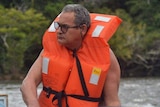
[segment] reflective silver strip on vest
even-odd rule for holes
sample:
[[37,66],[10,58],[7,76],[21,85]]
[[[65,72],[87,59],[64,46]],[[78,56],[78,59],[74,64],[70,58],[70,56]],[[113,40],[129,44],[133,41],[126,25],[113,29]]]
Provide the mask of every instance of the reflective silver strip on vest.
[[92,37],[99,37],[101,32],[104,28],[104,26],[97,25],[92,34]]
[[100,16],[96,16],[94,20],[100,21],[109,22],[111,19],[112,18]]
[[56,30],[54,26],[54,22],[53,21],[48,30],[48,32],[55,32]]
[[46,74],[48,74],[48,68],[49,62],[49,58],[44,57],[43,59],[42,66],[42,72]]

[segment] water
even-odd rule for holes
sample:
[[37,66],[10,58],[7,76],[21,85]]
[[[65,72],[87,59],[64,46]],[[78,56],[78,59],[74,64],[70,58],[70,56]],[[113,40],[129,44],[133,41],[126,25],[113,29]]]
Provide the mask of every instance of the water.
[[[131,78],[127,79],[121,79],[119,94],[121,100],[122,106],[123,107],[160,107],[160,102],[159,104],[160,98],[160,78],[143,78],[139,79],[135,78]],[[20,84],[5,84],[1,83],[0,86],[0,94],[8,94],[8,102],[9,107],[26,107],[26,106],[23,101],[21,96],[20,89],[19,91]],[[41,89],[39,87],[38,91],[39,93]]]
[[160,107],[160,77],[159,79],[157,78],[147,78],[139,79],[133,78],[131,79],[123,79],[121,80],[120,89],[120,96],[122,104],[125,107]]

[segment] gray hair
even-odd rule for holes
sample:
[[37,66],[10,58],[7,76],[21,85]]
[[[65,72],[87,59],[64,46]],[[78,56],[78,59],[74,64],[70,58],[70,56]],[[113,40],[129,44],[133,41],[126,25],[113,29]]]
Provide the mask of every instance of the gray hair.
[[79,4],[69,4],[65,6],[62,10],[62,12],[74,12],[75,14],[75,21],[74,21],[76,25],[79,25],[77,26],[84,24],[88,25],[87,26],[88,29],[90,26],[90,22],[91,24],[90,20],[90,16],[89,12],[86,8]]

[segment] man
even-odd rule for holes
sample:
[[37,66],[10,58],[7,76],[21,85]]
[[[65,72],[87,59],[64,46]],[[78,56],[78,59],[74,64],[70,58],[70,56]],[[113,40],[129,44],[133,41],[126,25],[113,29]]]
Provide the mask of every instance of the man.
[[[109,107],[120,107],[120,101],[118,97],[118,91],[120,79],[120,68],[117,60],[114,54],[106,42],[98,37],[91,37],[91,33],[94,27],[94,24],[90,25],[90,15],[88,11],[83,6],[76,4],[71,4],[64,7],[61,13],[44,35],[43,40],[43,49],[35,62],[30,69],[22,84],[21,89],[24,101],[28,107],[97,107],[100,101],[100,97],[103,90],[104,105],[102,106]],[[43,87],[42,91],[38,97],[37,92],[37,87],[42,81]],[[93,32],[93,36],[97,36],[97,32]],[[102,35],[106,35],[105,31]],[[101,17],[97,18],[102,19]]]

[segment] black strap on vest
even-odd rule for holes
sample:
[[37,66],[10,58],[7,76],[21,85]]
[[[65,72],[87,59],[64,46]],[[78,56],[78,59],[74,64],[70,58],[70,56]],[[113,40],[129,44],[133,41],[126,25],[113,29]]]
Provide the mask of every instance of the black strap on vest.
[[76,50],[73,50],[73,57],[77,58],[76,59],[76,63],[78,71],[78,72],[80,79],[83,90],[85,96],[89,96],[89,92],[88,92],[86,84],[84,78],[81,66],[81,64],[78,57],[76,53]]
[[94,102],[100,102],[101,101],[101,97],[99,98],[87,97],[88,96],[75,95],[68,94],[67,96],[69,96],[77,99],[89,101]]
[[47,92],[46,93],[46,97],[49,98],[51,94],[54,94],[54,97],[52,99],[52,104],[57,98],[58,102],[58,107],[62,107],[62,99],[64,96],[66,103],[66,107],[69,107],[66,93],[63,91],[58,92],[54,90],[53,90],[49,87],[50,88],[44,87],[43,86],[43,91]]
[[43,87],[43,91],[47,92],[46,93],[46,97],[49,98],[51,94],[54,94],[54,97],[52,99],[52,103],[56,100],[58,100],[58,107],[62,107],[62,98],[65,98],[66,106],[67,107],[69,107],[68,102],[67,96],[69,96],[77,99],[89,101],[94,102],[100,102],[101,100],[101,98],[94,98],[86,96],[79,95],[67,94],[63,91],[58,92],[54,90],[50,89],[52,88]]

